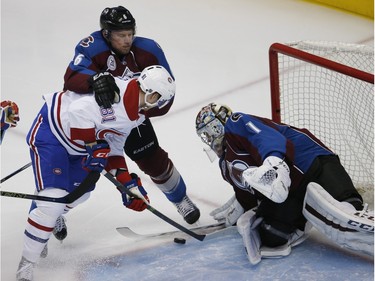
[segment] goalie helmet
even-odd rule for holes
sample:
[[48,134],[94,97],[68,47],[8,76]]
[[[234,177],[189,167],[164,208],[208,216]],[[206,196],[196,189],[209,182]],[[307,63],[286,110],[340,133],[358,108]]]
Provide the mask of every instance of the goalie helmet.
[[232,111],[229,107],[225,105],[221,105],[213,103],[210,104],[202,108],[198,114],[196,118],[196,131],[198,135],[204,143],[208,145],[220,157],[222,153],[222,144],[224,137],[224,128],[225,124],[232,113]]
[[[175,81],[170,74],[163,66],[158,65],[154,65],[148,67],[143,70],[137,80],[139,84],[141,89],[145,94],[145,101],[147,108],[151,108],[157,106],[158,108],[162,108],[167,105],[170,100],[174,98],[175,93],[176,89]],[[152,104],[147,101],[148,97],[156,92],[160,94],[160,98],[156,102]]]
[[101,29],[110,31],[115,30],[135,30],[136,22],[130,11],[122,6],[118,6],[118,7],[109,8],[105,8],[102,12],[100,18],[100,25]]

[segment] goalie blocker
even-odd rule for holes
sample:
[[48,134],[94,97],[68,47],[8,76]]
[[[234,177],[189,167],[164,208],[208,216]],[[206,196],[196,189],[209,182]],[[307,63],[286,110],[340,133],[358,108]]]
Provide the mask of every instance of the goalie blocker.
[[358,211],[350,204],[346,202],[340,202],[335,199],[317,183],[312,182],[308,184],[303,207],[303,213],[306,218],[316,229],[341,246],[352,250],[357,251],[373,256],[374,254],[374,220],[373,211],[371,212],[367,210],[367,204],[362,211]]

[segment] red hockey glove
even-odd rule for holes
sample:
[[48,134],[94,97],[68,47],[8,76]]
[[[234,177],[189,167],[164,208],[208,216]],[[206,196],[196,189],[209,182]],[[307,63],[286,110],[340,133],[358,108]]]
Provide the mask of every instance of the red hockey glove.
[[15,103],[11,101],[2,101],[0,105],[1,105],[1,130],[5,131],[6,130],[10,127],[14,127],[16,126],[18,121],[19,121],[19,109],[16,103]]
[[[140,193],[144,198],[147,202],[150,202],[149,197],[148,199],[147,193],[143,187],[140,178],[134,173],[130,174],[130,177],[127,171],[117,176],[117,178],[123,185],[126,188],[136,195]],[[124,192],[122,192],[118,187],[118,190],[122,193],[122,197],[123,203],[126,207],[136,211],[142,211],[147,208],[147,204],[141,199],[139,198],[131,197]]]

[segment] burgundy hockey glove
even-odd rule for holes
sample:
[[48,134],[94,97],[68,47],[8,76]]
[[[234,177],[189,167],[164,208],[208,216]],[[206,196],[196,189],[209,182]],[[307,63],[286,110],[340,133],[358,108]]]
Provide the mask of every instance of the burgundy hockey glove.
[[91,86],[94,93],[96,102],[99,106],[103,106],[105,108],[111,108],[112,104],[119,102],[120,97],[119,94],[119,89],[117,85],[113,76],[108,72],[102,72],[96,74],[89,79],[89,83]]
[[91,171],[95,171],[100,172],[104,169],[107,163],[107,161],[108,155],[110,151],[110,147],[106,141],[99,141],[98,143],[92,146],[86,146],[86,149],[89,155],[83,165],[85,168]]
[[[146,192],[142,185],[140,178],[134,173],[130,174],[130,175],[126,172],[123,173],[116,177],[123,185],[126,188],[137,195],[137,193],[139,193],[148,201],[146,202],[150,202]],[[122,197],[123,203],[126,207],[139,212],[145,210],[147,206],[145,202],[141,199],[133,197],[129,197],[124,191],[123,193],[120,189],[118,190],[122,193]]]

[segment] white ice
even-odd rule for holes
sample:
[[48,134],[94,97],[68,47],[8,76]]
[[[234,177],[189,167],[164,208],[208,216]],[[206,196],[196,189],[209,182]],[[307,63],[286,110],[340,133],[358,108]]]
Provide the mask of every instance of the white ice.
[[[8,131],[1,149],[1,179],[30,161],[25,136],[42,104],[42,94],[62,89],[64,71],[74,52],[74,47],[79,40],[98,29],[100,12],[107,6],[125,5],[137,19],[138,35],[154,38],[163,48],[176,77],[178,95],[168,116],[152,120],[160,142],[182,174],[188,187],[188,193],[201,209],[200,225],[214,222],[208,214],[212,209],[221,205],[232,195],[231,188],[222,180],[216,163],[211,164],[202,150],[202,145],[194,130],[195,117],[200,108],[210,102],[227,103],[234,110],[270,117],[270,104],[268,62],[268,48],[272,43],[304,40],[337,41],[373,45],[374,33],[373,20],[357,15],[307,1],[285,0],[225,0],[94,1],[84,0],[46,1],[2,0],[1,8],[1,100],[10,99],[19,103],[21,120],[17,127]],[[117,226],[130,226],[136,231],[145,233],[175,229],[149,212],[135,213],[123,207],[118,191],[103,177],[89,200],[68,214],[68,238],[61,244],[52,237],[49,243],[50,255],[35,269],[35,281],[70,280],[94,281],[99,280],[333,280],[373,280],[373,260],[358,256],[338,248],[316,232],[301,246],[295,249],[289,257],[275,260],[264,260],[258,267],[251,267],[247,260],[239,236],[234,234],[202,243],[189,238],[186,245],[173,244],[172,239],[141,241],[128,240],[115,232]],[[30,204],[29,200],[1,197],[1,281],[15,280],[15,274],[22,251],[23,233]],[[176,221],[187,226],[171,204],[129,160],[131,170],[140,174],[154,207]],[[1,190],[29,193],[35,192],[31,167],[3,183]]]

